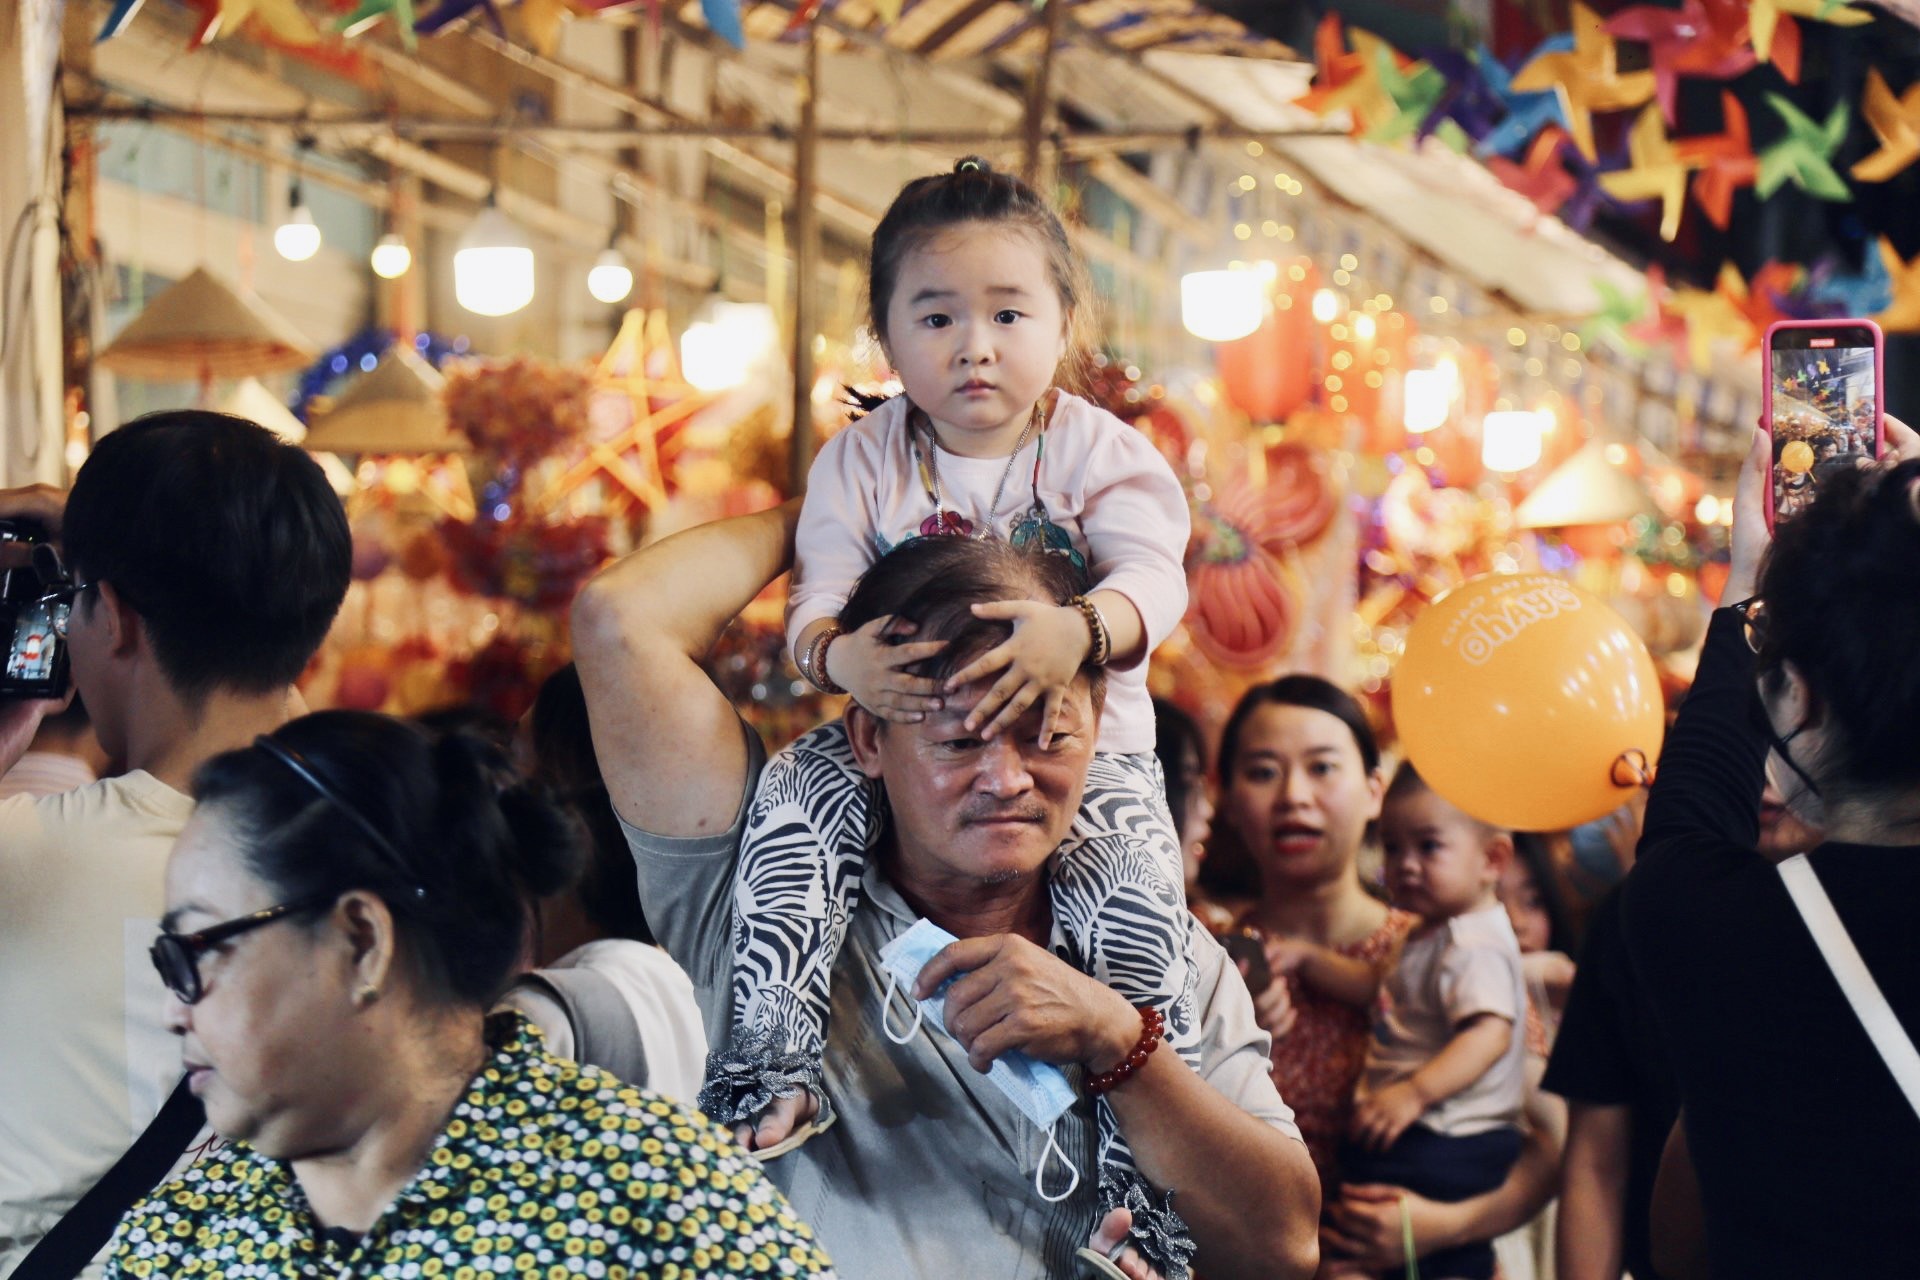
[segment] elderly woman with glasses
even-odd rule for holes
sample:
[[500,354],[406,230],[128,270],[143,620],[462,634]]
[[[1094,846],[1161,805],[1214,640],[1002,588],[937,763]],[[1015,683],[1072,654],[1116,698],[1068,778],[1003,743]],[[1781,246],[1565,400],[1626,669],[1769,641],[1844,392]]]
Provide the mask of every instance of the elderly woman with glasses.
[[167,1020],[181,1040],[189,1082],[225,1145],[135,1207],[116,1236],[108,1275],[452,1277],[484,1274],[673,1277],[831,1274],[810,1233],[728,1137],[698,1113],[546,1053],[529,1023],[487,1011],[520,966],[528,928],[526,900],[561,888],[579,867],[571,830],[554,809],[523,787],[500,789],[486,749],[457,735],[437,742],[399,720],[332,711],[310,716],[204,766],[195,782],[196,810],[167,864],[164,929],[151,954],[172,995]]
[[[1770,540],[1764,511],[1769,453],[1765,432],[1758,434],[1739,480],[1728,601],[1711,622],[1694,685],[1668,740],[1646,814],[1643,842],[1623,900],[1629,945],[1680,1085],[1686,1146],[1698,1173],[1707,1253],[1714,1276],[1754,1278],[1914,1274],[1911,1216],[1920,1170],[1920,954],[1914,939],[1920,891],[1920,441],[1903,424],[1887,419],[1888,462],[1832,476],[1808,508],[1783,520]],[[1769,776],[1793,813],[1825,833],[1824,843],[1777,866],[1758,852],[1760,797]]]

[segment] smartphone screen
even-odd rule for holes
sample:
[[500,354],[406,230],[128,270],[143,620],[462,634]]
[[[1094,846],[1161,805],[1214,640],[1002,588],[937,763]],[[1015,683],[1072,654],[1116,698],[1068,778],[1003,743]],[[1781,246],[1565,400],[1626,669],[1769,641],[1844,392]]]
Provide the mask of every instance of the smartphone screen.
[[66,648],[57,627],[70,607],[65,601],[44,599],[48,586],[30,552],[42,541],[43,534],[13,522],[0,522],[0,642],[6,643],[4,665],[0,670],[0,698],[58,698],[66,692],[69,672]]
[[1786,520],[1813,502],[1823,477],[1861,457],[1873,457],[1877,434],[1879,389],[1876,385],[1876,348],[1872,331],[1865,326],[1839,323],[1832,326],[1776,329],[1770,336],[1771,421],[1773,457],[1772,496],[1775,521]]

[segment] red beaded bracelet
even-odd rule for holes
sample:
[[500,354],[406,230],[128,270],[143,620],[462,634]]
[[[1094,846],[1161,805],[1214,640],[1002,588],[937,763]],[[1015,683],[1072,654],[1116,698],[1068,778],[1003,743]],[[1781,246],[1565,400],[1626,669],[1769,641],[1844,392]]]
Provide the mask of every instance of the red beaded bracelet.
[[1152,1006],[1144,1006],[1139,1009],[1142,1025],[1141,1037],[1122,1061],[1110,1070],[1090,1076],[1084,1083],[1088,1095],[1097,1096],[1107,1093],[1122,1084],[1141,1068],[1160,1043],[1165,1029],[1164,1017],[1158,1009]]

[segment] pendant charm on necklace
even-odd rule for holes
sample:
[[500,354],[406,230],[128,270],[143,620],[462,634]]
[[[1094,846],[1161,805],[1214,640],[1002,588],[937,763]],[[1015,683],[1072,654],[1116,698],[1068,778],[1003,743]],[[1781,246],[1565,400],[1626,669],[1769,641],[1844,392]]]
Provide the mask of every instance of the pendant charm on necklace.
[[970,536],[973,532],[972,522],[957,512],[941,509],[926,518],[920,525],[920,535],[925,536]]
[[1044,507],[1037,502],[1012,528],[1009,539],[1012,546],[1022,548],[1034,543],[1045,552],[1065,555],[1082,575],[1086,573],[1085,559],[1073,545],[1070,535],[1064,528],[1051,521]]

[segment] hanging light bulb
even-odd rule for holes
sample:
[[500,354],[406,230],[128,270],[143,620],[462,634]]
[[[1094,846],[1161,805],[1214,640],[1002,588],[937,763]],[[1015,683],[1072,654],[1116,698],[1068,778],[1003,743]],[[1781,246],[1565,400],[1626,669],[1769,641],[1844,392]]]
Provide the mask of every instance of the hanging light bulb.
[[1510,475],[1529,469],[1541,459],[1545,424],[1540,412],[1525,410],[1500,410],[1487,413],[1483,421],[1482,461],[1488,470]]
[[1444,426],[1450,414],[1452,390],[1445,373],[1437,369],[1416,369],[1407,371],[1403,383],[1403,423],[1409,433],[1422,434]]
[[778,343],[778,326],[771,308],[763,304],[729,302],[716,288],[702,304],[680,340],[682,375],[697,389],[710,392],[730,390],[746,383],[755,368]]
[[454,257],[455,296],[462,307],[481,316],[504,316],[520,310],[532,300],[535,290],[535,261],[533,252],[516,226],[497,207],[491,192],[486,204],[461,239]]
[[1247,336],[1257,330],[1265,313],[1265,282],[1259,271],[1226,270],[1187,273],[1181,280],[1182,316],[1184,326],[1195,336],[1210,342],[1230,342]]
[[394,279],[406,274],[412,263],[412,254],[403,237],[396,232],[390,230],[380,238],[371,251],[371,266],[376,275],[384,279]]
[[291,183],[289,195],[289,209],[285,220],[274,232],[274,246],[282,257],[290,261],[301,262],[311,259],[321,247],[322,236],[309,208],[305,204],[300,180],[297,176]]
[[611,305],[623,301],[631,292],[634,279],[632,269],[611,239],[609,244],[600,252],[587,276],[587,286],[590,293],[598,302]]

